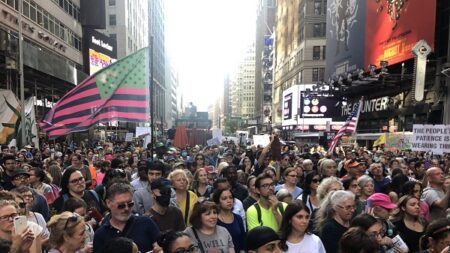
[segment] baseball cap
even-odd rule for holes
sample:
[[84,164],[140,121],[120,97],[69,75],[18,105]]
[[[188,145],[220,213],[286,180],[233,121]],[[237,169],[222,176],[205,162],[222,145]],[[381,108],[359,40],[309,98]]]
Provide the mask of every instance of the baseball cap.
[[264,245],[271,242],[275,241],[280,240],[279,236],[277,234],[272,228],[264,226],[258,226],[260,227],[256,227],[248,232],[246,240],[247,246],[247,250],[255,250]]
[[367,203],[369,207],[373,207],[378,206],[388,209],[393,209],[397,207],[397,205],[393,203],[392,202],[389,197],[388,195],[381,193],[374,193],[367,199]]
[[344,165],[344,169],[345,167],[346,169],[358,167],[361,164],[357,161],[353,160],[348,160],[350,161],[346,161]]
[[159,178],[157,179],[151,183],[151,189],[157,189],[162,190],[160,189],[165,189],[169,188],[170,190],[171,184],[170,180],[163,178]]
[[18,176],[21,175],[26,175],[30,176],[30,172],[29,174],[26,170],[20,169],[16,170],[14,170],[11,174],[11,178],[13,179]]

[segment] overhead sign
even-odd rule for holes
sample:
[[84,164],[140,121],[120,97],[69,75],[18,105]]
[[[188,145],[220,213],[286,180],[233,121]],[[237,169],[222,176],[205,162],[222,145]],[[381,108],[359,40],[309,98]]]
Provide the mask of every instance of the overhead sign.
[[450,153],[450,125],[427,125],[413,124],[413,135],[411,141],[411,147],[412,151],[419,151],[432,152],[436,154]]
[[335,105],[337,101],[328,97],[320,96],[316,96],[310,97],[304,96],[304,94],[302,91],[300,102],[301,118],[336,118],[340,116],[339,109]]
[[86,33],[87,47],[88,49],[86,53],[88,57],[89,63],[89,71],[90,75],[91,75],[103,68],[113,63],[117,60],[117,55],[116,40],[112,39],[108,36],[96,31],[97,30],[87,28]]

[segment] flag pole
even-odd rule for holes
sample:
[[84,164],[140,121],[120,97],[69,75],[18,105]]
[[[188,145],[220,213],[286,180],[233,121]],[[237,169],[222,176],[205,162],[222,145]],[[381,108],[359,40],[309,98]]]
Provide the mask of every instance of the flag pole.
[[150,82],[149,86],[150,92],[149,96],[150,102],[150,116],[151,140],[151,151],[150,149],[151,158],[153,161],[154,153],[155,138],[154,131],[154,101],[154,88],[153,90],[154,86],[153,74],[154,70],[153,59],[153,49],[154,39],[153,35],[150,35],[150,45],[149,52],[150,58],[149,56],[150,66]]
[[[26,144],[26,133],[25,124],[26,120],[25,115],[25,106],[24,83],[24,76],[23,53],[23,43],[22,38],[23,34],[22,27],[22,16],[23,2],[24,1],[20,0],[18,2],[19,6],[18,11],[19,12],[18,19],[18,32],[19,54],[19,67],[20,85],[20,89],[21,111],[21,147],[24,147]],[[15,144],[18,145],[18,143]]]

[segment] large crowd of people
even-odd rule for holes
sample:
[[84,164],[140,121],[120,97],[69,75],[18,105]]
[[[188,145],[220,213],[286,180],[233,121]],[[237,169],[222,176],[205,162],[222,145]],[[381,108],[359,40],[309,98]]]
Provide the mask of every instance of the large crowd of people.
[[370,150],[359,147],[339,147],[333,155],[311,149],[306,146],[287,145],[275,146],[273,142],[263,147],[253,145],[244,147],[225,141],[220,145],[177,148],[160,144],[154,152],[145,148],[124,143],[87,145],[65,145],[61,143],[43,143],[39,149],[29,144],[20,150],[15,147],[2,146],[0,156],[0,252],[22,253],[35,252],[67,253],[158,252],[174,253],[219,252],[365,253],[448,252],[450,244],[450,155],[436,156],[421,152]]

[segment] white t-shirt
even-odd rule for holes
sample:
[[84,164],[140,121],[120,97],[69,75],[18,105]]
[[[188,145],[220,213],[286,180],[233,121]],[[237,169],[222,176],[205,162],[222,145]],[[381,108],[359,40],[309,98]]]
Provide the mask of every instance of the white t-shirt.
[[313,234],[305,234],[305,235],[302,241],[298,243],[294,244],[287,241],[286,243],[288,247],[287,253],[313,253],[311,252],[318,253],[326,253],[324,246],[319,237]]

